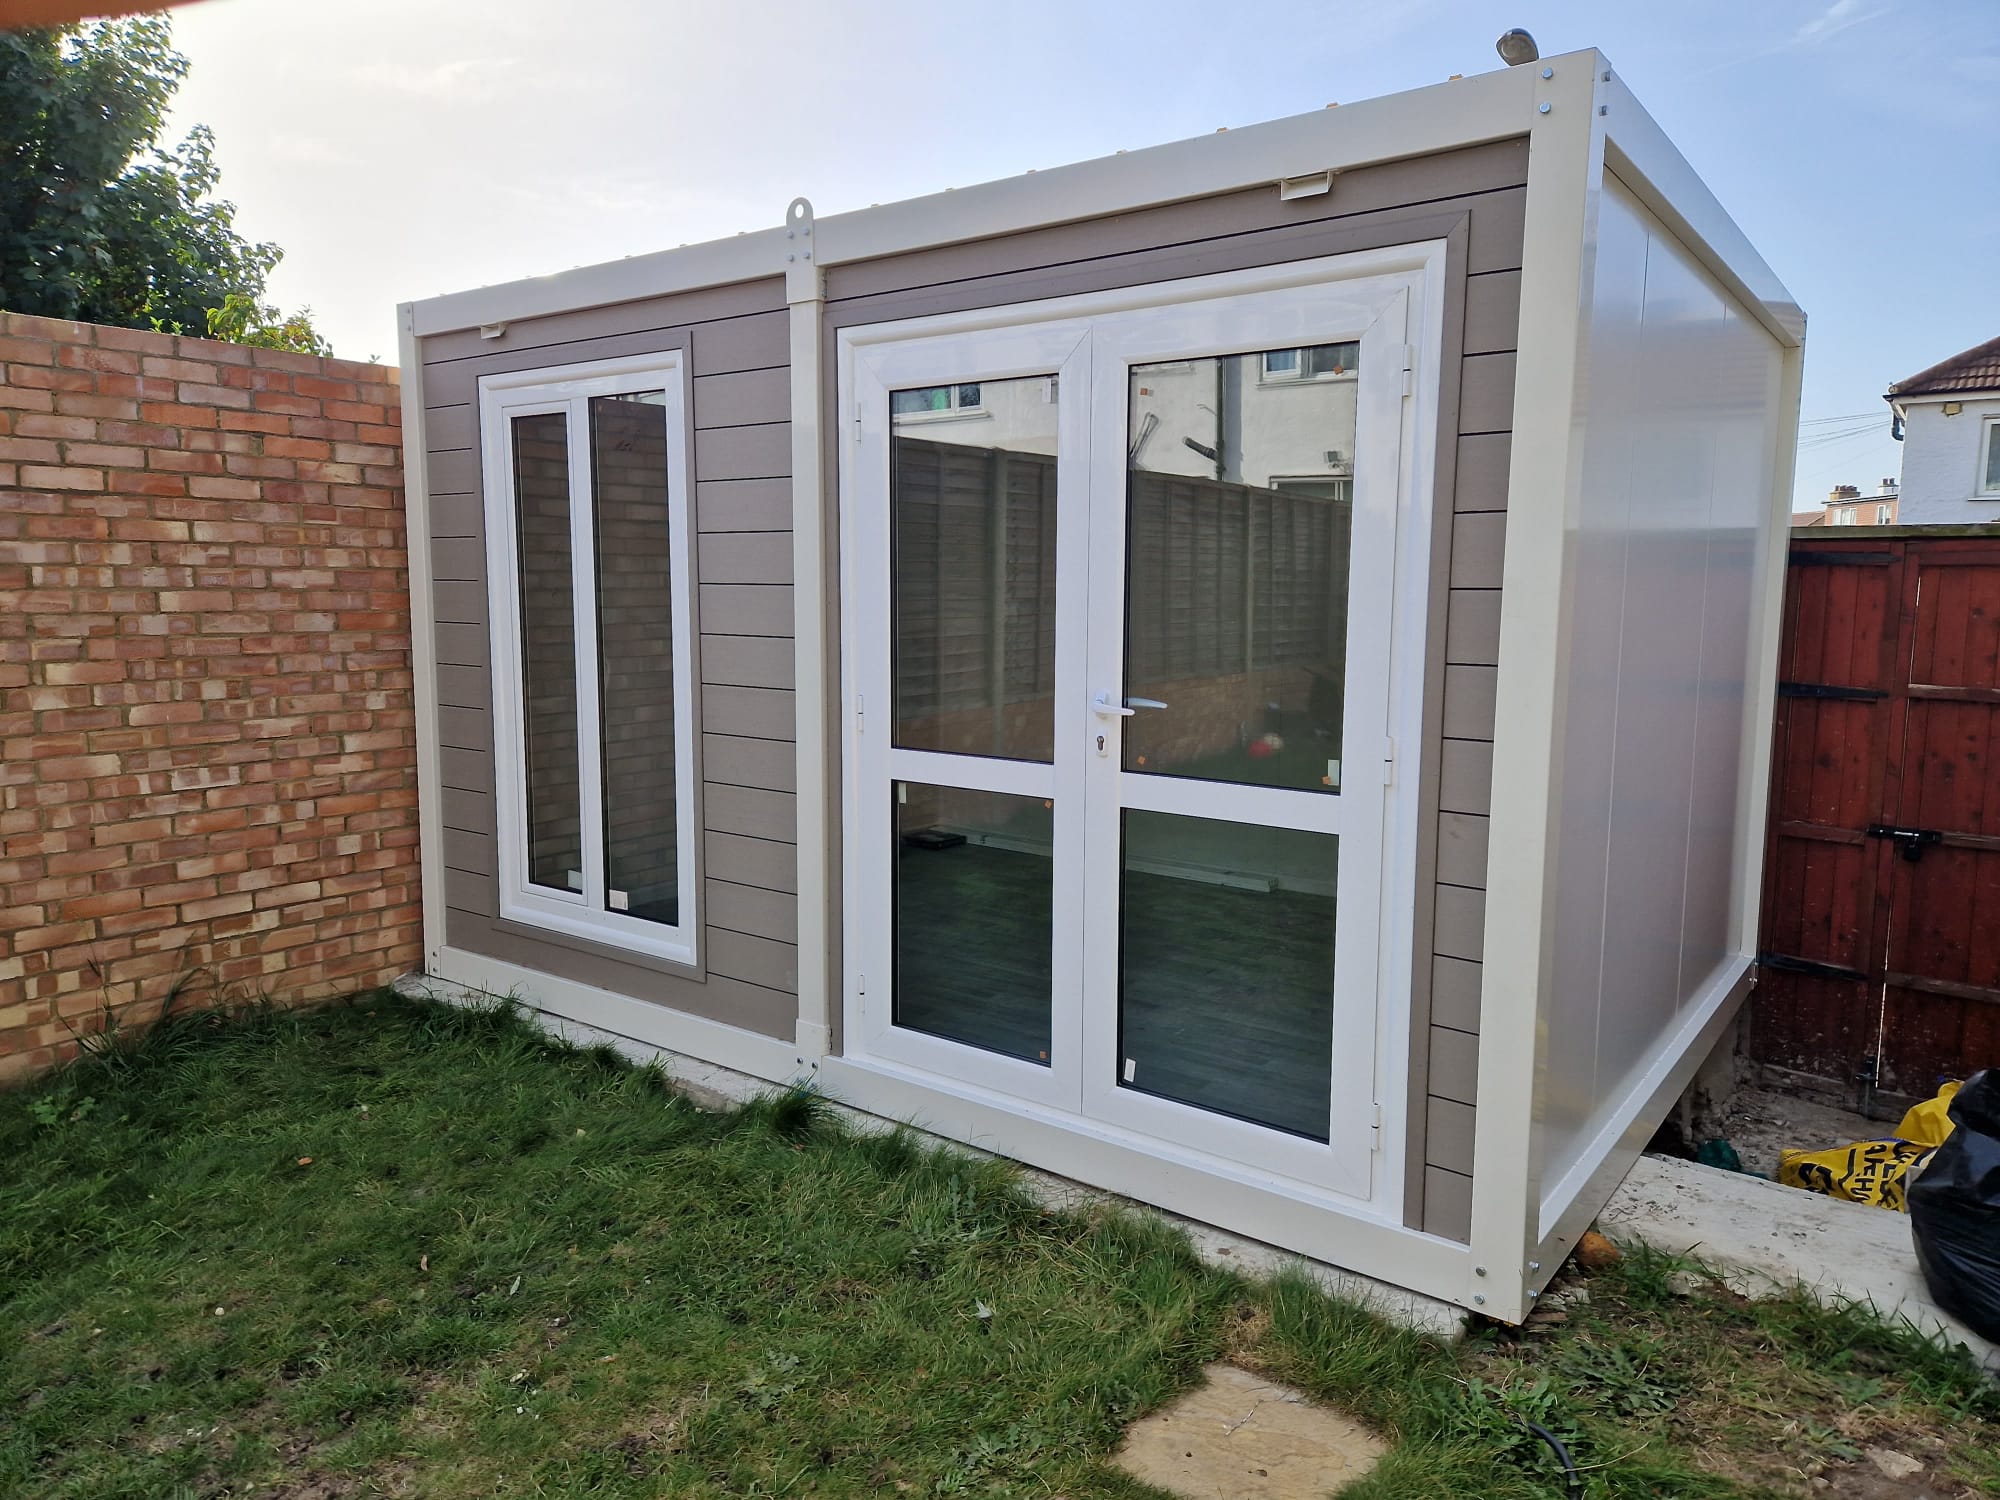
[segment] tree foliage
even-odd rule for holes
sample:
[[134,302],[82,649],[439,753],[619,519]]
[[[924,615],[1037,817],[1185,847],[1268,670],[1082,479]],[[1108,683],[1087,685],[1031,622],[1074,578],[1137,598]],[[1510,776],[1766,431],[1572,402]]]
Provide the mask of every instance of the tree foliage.
[[170,25],[163,17],[142,17],[69,28],[0,32],[0,307],[35,315],[208,335],[214,310],[242,341],[266,342],[296,323],[283,347],[322,349],[305,313],[286,320],[261,301],[267,278],[283,254],[275,244],[249,242],[234,229],[234,205],[212,196],[217,182],[212,133],[198,125],[177,145],[161,145],[168,104],[187,71],[187,59],[172,49]]

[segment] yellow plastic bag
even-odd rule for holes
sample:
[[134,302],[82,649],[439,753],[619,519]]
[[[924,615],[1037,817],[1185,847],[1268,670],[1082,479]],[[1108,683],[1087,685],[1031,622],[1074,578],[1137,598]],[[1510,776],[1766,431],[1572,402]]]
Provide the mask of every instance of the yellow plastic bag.
[[1953,1129],[1948,1111],[1950,1102],[1962,1085],[1958,1081],[1943,1084],[1937,1095],[1914,1106],[1906,1113],[1896,1131],[1898,1138],[1932,1149],[1940,1145]]
[[1778,1176],[1780,1183],[1842,1199],[1907,1213],[1906,1180],[1953,1129],[1947,1107],[1961,1085],[1955,1081],[1944,1085],[1936,1096],[1911,1107],[1898,1126],[1897,1138],[1868,1141],[1816,1151],[1794,1150],[1781,1152]]
[[1910,1168],[1927,1156],[1933,1148],[1899,1140],[1875,1140],[1817,1151],[1795,1150],[1781,1152],[1778,1179],[1783,1184],[1829,1196],[1907,1213],[1904,1179]]

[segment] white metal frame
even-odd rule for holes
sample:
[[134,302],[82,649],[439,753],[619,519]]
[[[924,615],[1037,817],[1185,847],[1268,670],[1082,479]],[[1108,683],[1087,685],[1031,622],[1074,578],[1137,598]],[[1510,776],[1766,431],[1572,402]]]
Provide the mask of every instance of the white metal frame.
[[2000,433],[2000,416],[1985,418],[1976,456],[1977,467],[1974,476],[1974,497],[1981,499],[2000,498],[2000,461]]
[[[893,1075],[896,1089],[958,1085],[994,1106],[1119,1132],[1135,1152],[1246,1168],[1305,1193],[1388,1218],[1399,1200],[1406,1142],[1379,1122],[1403,1120],[1408,1067],[1411,903],[1381,898],[1413,887],[1417,836],[1416,765],[1398,765],[1394,747],[1420,744],[1444,246],[1427,243],[1045,301],[841,331],[837,364],[841,459],[844,875],[846,1048],[836,1072],[856,1103],[890,1102],[877,1081]],[[1390,633],[1350,630],[1344,790],[1338,796],[1124,773],[1119,723],[1091,713],[1092,694],[1123,694],[1123,538],[1128,372],[1132,366],[1309,340],[1364,343],[1350,617],[1395,622]],[[1341,836],[1335,1084],[1327,1146],[1115,1085],[1117,1015],[1082,996],[1115,994],[1120,808],[1308,828]],[[995,380],[1054,371],[1062,377],[1057,458],[1060,493],[1077,499],[1059,529],[1054,764],[908,751],[888,744],[890,626],[886,592],[890,390],[955,378]],[[892,1027],[889,1016],[891,842],[886,788],[901,780],[1041,796],[1081,813],[1056,818],[1053,1054],[1048,1068]],[[984,1144],[1020,1156],[1027,1146],[1004,1124]]]
[[[484,376],[479,380],[494,733],[496,859],[500,916],[651,957],[693,965],[698,957],[699,918],[695,855],[693,648],[684,359],[678,350],[635,357]],[[664,388],[673,642],[678,923],[668,926],[608,908],[605,875],[594,481],[589,414],[590,399]],[[528,877],[521,612],[512,437],[514,419],[557,412],[566,416],[577,697],[582,889],[565,893],[531,883]]]
[[[1567,643],[1562,597],[1581,446],[1572,424],[1594,253],[1595,198],[1608,168],[1627,184],[1782,349],[1780,413],[1770,460],[1772,506],[1759,561],[1763,593],[1756,621],[1737,860],[1746,882],[1735,947],[1745,956],[1755,929],[1774,673],[1805,325],[1797,303],[1599,53],[1587,50],[1379,99],[816,221],[807,201],[794,200],[780,227],[551,276],[408,303],[401,310],[407,500],[411,556],[427,966],[432,973],[492,991],[523,990],[553,1009],[619,1033],[777,1080],[818,1068],[831,1084],[869,1089],[872,1107],[974,1143],[998,1143],[1024,1159],[1129,1191],[1153,1202],[1515,1321],[1640,1147],[1632,1123],[1657,1115],[1741,998],[1747,975],[1716,989],[1663,1048],[1623,1113],[1625,1128],[1599,1139],[1566,1210],[1545,1200],[1538,1157],[1539,1029],[1548,998],[1550,809],[1562,774],[1554,752]],[[1116,1133],[1001,1107],[969,1090],[898,1078],[890,1064],[869,1075],[835,1056],[829,915],[838,901],[828,763],[837,638],[826,595],[833,496],[822,431],[824,274],[828,267],[1248,189],[1324,173],[1337,200],[1341,170],[1519,137],[1530,143],[1510,494],[1535,499],[1510,513],[1505,563],[1491,847],[1507,850],[1508,874],[1488,890],[1470,1246],[1382,1223],[1225,1164],[1173,1160]],[[776,1040],[508,965],[448,945],[445,909],[420,340],[462,330],[782,275],[790,314],[797,685],[799,1014],[796,1038]]]

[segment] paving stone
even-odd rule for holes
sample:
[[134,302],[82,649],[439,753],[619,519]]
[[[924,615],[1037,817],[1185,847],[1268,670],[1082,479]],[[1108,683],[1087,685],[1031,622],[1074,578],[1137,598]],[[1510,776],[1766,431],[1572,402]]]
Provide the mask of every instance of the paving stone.
[[1356,1422],[1290,1388],[1279,1386],[1234,1366],[1216,1363],[1205,1370],[1205,1383],[1130,1428],[1113,1461],[1131,1476],[1189,1500],[1319,1500],[1364,1475],[1386,1451],[1386,1444]]

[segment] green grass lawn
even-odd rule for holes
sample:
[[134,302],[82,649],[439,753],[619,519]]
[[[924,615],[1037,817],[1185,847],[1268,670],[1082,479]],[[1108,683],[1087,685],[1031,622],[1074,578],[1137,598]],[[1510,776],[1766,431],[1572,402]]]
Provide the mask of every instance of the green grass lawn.
[[1515,1420],[1526,1415],[1571,1440],[1593,1496],[1807,1494],[1821,1469],[1836,1495],[1924,1492],[1853,1488],[1875,1443],[1923,1457],[1936,1495],[2000,1491],[2000,1400],[1961,1364],[1863,1318],[1668,1289],[1670,1264],[1641,1254],[1589,1281],[1590,1303],[1525,1338],[1491,1332],[1457,1347],[1383,1325],[1294,1278],[1256,1285],[1201,1265],[1172,1229],[1128,1212],[1044,1212],[1003,1166],[924,1146],[910,1134],[856,1135],[810,1097],[778,1096],[727,1115],[698,1112],[650,1072],[552,1044],[513,1018],[375,997],[322,1012],[181,1020],[0,1103],[0,1496],[121,1497],[976,1495],[1131,1497],[1152,1494],[1105,1463],[1122,1429],[1226,1356],[1338,1402],[1393,1440],[1392,1454],[1351,1497],[1550,1496],[1564,1492],[1547,1450]]

